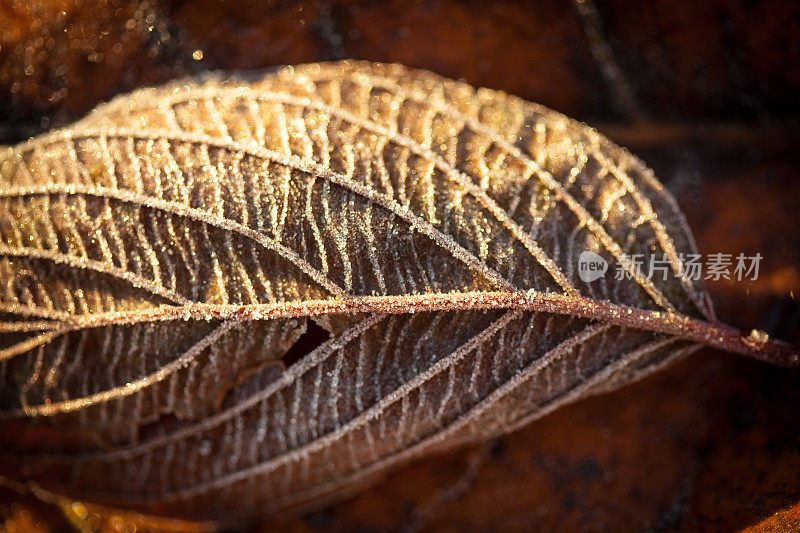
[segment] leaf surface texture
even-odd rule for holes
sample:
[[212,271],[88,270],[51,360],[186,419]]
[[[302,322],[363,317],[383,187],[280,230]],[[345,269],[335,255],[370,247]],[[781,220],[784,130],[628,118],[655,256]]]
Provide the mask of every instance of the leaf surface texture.
[[[630,382],[697,348],[694,342],[568,308],[571,302],[606,302],[618,307],[714,321],[708,294],[681,272],[680,255],[696,253],[691,235],[674,201],[643,163],[587,127],[536,104],[395,65],[345,62],[287,67],[263,76],[211,75],[119,97],[73,125],[5,150],[0,161],[0,421],[3,462],[20,475],[58,493],[149,511],[205,519],[229,519],[307,509],[362,488],[398,463],[510,431],[568,402]],[[565,298],[567,308],[469,305],[470,298],[498,293]],[[606,277],[586,284],[577,276],[578,255],[589,249],[610,263]],[[647,280],[633,256],[669,260],[665,273]],[[441,305],[414,307],[433,295]]]

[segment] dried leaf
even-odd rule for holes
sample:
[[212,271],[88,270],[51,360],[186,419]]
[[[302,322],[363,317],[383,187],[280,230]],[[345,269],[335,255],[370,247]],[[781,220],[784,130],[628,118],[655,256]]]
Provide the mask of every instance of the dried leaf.
[[[46,491],[159,514],[225,520],[304,510],[354,492],[402,462],[513,430],[569,402],[636,380],[706,343],[783,364],[797,363],[796,348],[716,323],[707,292],[684,274],[680,255],[695,253],[692,237],[673,199],[641,162],[585,126],[535,104],[399,66],[348,62],[284,68],[264,77],[208,77],[119,97],[72,126],[7,149],[0,161],[0,307],[1,463],[9,477],[34,481]],[[609,263],[607,275],[586,283],[577,274],[578,256],[589,250]],[[669,259],[663,277],[647,279],[632,257]]]

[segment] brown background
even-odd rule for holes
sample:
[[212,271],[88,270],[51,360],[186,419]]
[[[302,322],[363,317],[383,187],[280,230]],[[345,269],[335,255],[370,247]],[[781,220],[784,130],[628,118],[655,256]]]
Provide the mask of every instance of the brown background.
[[[677,196],[703,251],[764,255],[758,281],[709,285],[721,319],[743,328],[758,328],[800,345],[800,229],[797,143],[800,139],[800,2],[662,1],[611,0],[595,6],[568,2],[346,1],[333,2],[191,1],[0,1],[0,143],[10,143],[74,119],[116,93],[209,69],[261,69],[277,65],[352,57],[402,63],[522,96],[587,122],[642,157]],[[752,526],[761,531],[800,531],[800,374],[710,350],[704,350],[665,371],[617,392],[584,400],[495,442],[413,464],[362,495],[288,524],[290,531],[517,529],[616,531],[735,530]],[[60,530],[68,525],[59,511],[0,488],[0,523],[10,530]],[[93,523],[109,531],[127,524],[98,516]],[[268,531],[274,524],[253,525]]]

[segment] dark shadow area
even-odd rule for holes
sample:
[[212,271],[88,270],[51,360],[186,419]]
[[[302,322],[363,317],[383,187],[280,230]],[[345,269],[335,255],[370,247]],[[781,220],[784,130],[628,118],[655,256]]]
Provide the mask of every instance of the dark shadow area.
[[307,329],[281,359],[288,369],[305,356],[324,343],[330,338],[330,333],[315,322],[310,319],[307,322]]

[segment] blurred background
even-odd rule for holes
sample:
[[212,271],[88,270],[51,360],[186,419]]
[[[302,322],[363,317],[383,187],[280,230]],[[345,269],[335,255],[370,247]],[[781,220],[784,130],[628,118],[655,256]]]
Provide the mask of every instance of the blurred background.
[[[267,2],[255,0],[138,1],[134,0],[0,0],[0,144],[10,144],[74,120],[114,94],[207,70],[267,69],[278,65],[351,58],[400,63],[521,96],[583,121],[641,157],[679,200],[703,253],[762,254],[760,277],[753,281],[708,283],[720,319],[745,329],[756,328],[800,345],[800,169],[800,2],[794,1],[546,1],[321,1]],[[707,349],[662,372],[612,394],[583,400],[500,440],[410,465],[357,497],[279,527],[288,531],[481,530],[539,529],[569,531],[800,530],[800,374]],[[130,531],[179,526],[93,513],[80,523],[51,506],[0,488],[0,527],[8,531],[59,531],[76,526],[108,531]],[[272,530],[274,523],[253,524],[255,530]]]

